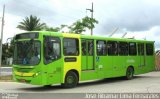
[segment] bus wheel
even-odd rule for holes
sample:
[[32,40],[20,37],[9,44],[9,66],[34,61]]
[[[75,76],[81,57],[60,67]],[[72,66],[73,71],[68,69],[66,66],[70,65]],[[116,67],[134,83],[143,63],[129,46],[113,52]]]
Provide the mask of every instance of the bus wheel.
[[50,85],[44,85],[45,88],[50,88],[52,86]]
[[75,72],[71,71],[69,72],[68,72],[65,78],[65,83],[61,85],[64,87],[67,88],[72,88],[76,86],[78,82],[78,78]]
[[124,77],[128,80],[129,80],[133,79],[134,71],[132,67],[128,67],[126,73],[126,77]]

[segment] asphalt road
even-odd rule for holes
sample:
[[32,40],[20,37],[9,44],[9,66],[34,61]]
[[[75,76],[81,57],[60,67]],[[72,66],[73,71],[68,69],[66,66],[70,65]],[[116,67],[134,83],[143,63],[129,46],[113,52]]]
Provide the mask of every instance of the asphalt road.
[[14,82],[0,82],[0,92],[4,91],[7,92],[25,92],[25,93],[29,92],[40,93],[38,92],[51,93],[104,93],[102,92],[109,93],[146,93],[160,93],[160,71],[158,72],[152,72],[135,76],[135,78],[131,80],[125,80],[121,78],[115,78],[109,79],[99,80],[88,82],[83,82],[79,84],[76,88],[67,89],[63,89],[60,85],[54,85],[48,88],[46,88],[42,86],[37,86],[33,85],[25,84]]
[[[0,82],[0,93],[42,93],[38,95],[40,95],[44,94],[43,96],[47,94],[54,93],[63,93],[63,94],[59,94],[63,96],[64,94],[65,93],[160,93],[160,70],[159,72],[153,71],[155,72],[152,72],[135,76],[135,78],[131,80],[125,80],[121,78],[116,78],[99,80],[88,82],[81,82],[76,88],[66,89],[63,88],[59,85],[54,85],[50,87],[47,88],[42,86],[37,86],[33,85],[25,84],[14,82]],[[70,94],[68,94],[69,97]],[[68,99],[70,98],[65,98]]]

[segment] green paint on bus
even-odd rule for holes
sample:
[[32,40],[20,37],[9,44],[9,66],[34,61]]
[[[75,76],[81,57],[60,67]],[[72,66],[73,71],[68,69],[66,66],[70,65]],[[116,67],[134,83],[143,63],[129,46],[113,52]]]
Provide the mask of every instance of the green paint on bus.
[[154,50],[154,41],[140,40],[131,39],[102,37],[96,36],[91,36],[76,34],[60,33],[56,32],[42,31],[34,31],[30,32],[22,33],[16,35],[14,38],[15,45],[14,53],[13,76],[15,81],[19,82],[32,84],[37,85],[44,85],[61,84],[66,87],[75,87],[79,81],[91,80],[124,76],[128,79],[132,79],[134,74],[135,75],[149,72],[154,70],[155,65]]

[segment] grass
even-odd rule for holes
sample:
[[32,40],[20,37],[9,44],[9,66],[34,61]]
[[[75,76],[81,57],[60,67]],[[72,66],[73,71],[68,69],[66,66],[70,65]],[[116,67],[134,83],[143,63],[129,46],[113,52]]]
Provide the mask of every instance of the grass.
[[13,81],[13,79],[12,75],[8,75],[6,76],[0,76],[0,82],[8,82]]

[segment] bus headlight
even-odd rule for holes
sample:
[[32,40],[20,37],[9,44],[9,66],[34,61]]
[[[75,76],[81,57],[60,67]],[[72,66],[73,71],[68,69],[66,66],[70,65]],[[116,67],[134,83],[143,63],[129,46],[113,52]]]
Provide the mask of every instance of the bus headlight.
[[38,73],[35,73],[33,77],[35,77],[39,75],[40,73],[41,72],[36,72]]

